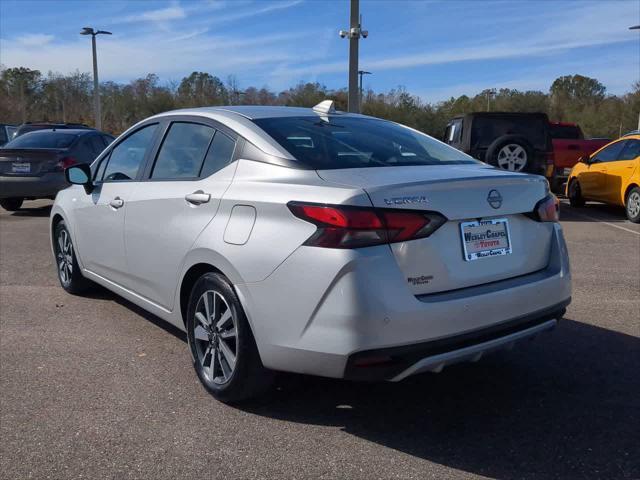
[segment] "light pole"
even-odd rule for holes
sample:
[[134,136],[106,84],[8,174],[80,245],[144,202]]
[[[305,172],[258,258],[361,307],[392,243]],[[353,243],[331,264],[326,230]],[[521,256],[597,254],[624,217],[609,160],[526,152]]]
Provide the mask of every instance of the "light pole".
[[360,37],[367,38],[369,32],[361,29],[361,19],[359,13],[359,0],[351,0],[350,5],[350,30],[340,30],[339,34],[341,38],[349,38],[349,77],[348,100],[348,112],[360,113],[358,87],[358,55],[359,41]]
[[[635,25],[637,26],[633,26],[629,27],[629,30],[640,30],[640,25]],[[638,120],[638,130],[640,130],[640,113],[639,111]]]
[[487,112],[491,111],[490,110],[490,101],[491,97],[495,95],[497,92],[495,88],[491,88],[493,89],[488,89],[486,93],[487,95]]
[[371,72],[362,70],[358,70],[359,78],[359,103],[360,109],[361,109],[363,101],[363,76],[366,75],[370,75],[373,73]]
[[96,129],[100,130],[102,129],[101,114],[101,108],[99,92],[99,85],[97,64],[96,41],[96,35],[103,34],[111,35],[111,32],[100,30],[96,31],[90,27],[84,27],[80,34],[83,35],[92,35],[93,69],[94,90],[93,92],[94,100],[94,107],[95,125]]

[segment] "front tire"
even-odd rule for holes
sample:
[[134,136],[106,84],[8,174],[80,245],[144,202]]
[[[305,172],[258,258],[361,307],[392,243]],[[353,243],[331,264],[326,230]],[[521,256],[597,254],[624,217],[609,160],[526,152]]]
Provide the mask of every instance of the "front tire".
[[581,193],[581,188],[577,179],[572,179],[570,183],[567,191],[570,205],[575,208],[579,208],[584,207],[585,203],[585,199],[583,197]]
[[625,203],[625,208],[627,217],[631,222],[636,223],[640,223],[640,187],[633,187],[627,195]]
[[59,221],[55,227],[53,240],[56,265],[59,280],[63,289],[69,293],[78,295],[85,292],[92,286],[91,282],[83,276],[80,270],[75,253],[70,233],[64,221]]
[[215,398],[226,403],[234,403],[254,397],[265,391],[271,385],[272,375],[262,364],[251,329],[241,304],[228,280],[222,275],[215,273],[206,273],[197,280],[190,295],[187,314],[187,334],[195,371],[202,384]]
[[0,199],[0,206],[4,209],[11,212],[18,211],[21,207],[23,202],[23,198],[6,198],[4,199]]

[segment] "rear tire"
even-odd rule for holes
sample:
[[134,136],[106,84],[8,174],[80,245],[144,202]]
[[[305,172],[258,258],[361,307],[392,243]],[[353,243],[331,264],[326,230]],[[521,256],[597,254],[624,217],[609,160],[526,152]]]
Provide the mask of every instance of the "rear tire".
[[63,289],[69,293],[77,295],[85,292],[93,285],[92,282],[84,277],[81,272],[78,264],[70,234],[64,221],[61,221],[55,226],[53,240],[56,266],[59,280]]
[[216,399],[226,403],[235,403],[255,397],[268,389],[274,374],[263,366],[250,326],[241,304],[230,283],[224,276],[217,273],[206,273],[199,278],[193,287],[188,304],[187,319],[187,335],[195,371],[202,384]]
[[4,199],[0,199],[0,206],[4,209],[11,212],[18,211],[21,207],[23,202],[23,198],[6,198]]
[[629,192],[625,200],[625,208],[627,217],[631,222],[636,223],[640,223],[640,187],[633,187]]
[[573,207],[578,208],[584,207],[585,203],[585,199],[582,197],[581,190],[578,180],[572,179],[570,183],[567,191],[570,205]]

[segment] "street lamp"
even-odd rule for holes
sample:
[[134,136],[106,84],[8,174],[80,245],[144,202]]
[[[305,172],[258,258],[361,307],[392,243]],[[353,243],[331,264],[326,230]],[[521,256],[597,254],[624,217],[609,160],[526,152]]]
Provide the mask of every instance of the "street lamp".
[[99,93],[99,85],[97,65],[96,40],[96,35],[103,34],[112,35],[112,33],[107,31],[101,30],[96,31],[90,27],[84,27],[80,34],[83,35],[92,35],[92,41],[93,62],[94,98],[94,107],[95,125],[96,129],[100,130],[102,129],[101,114],[101,109]]
[[359,99],[360,107],[361,109],[363,98],[363,76],[366,75],[370,75],[373,73],[371,72],[362,70],[358,70],[359,78]]
[[490,110],[490,103],[491,97],[496,95],[497,92],[495,88],[491,88],[486,91],[487,99],[487,112],[491,111]]
[[[629,30],[640,30],[640,25],[635,25],[637,26],[633,26],[629,27]],[[638,130],[640,130],[640,113],[639,111],[638,120]]]
[[360,113],[358,87],[358,55],[359,41],[360,37],[368,38],[368,30],[361,30],[361,18],[359,14],[359,0],[351,0],[350,7],[350,30],[339,30],[340,38],[349,38],[349,77],[348,100],[348,112]]

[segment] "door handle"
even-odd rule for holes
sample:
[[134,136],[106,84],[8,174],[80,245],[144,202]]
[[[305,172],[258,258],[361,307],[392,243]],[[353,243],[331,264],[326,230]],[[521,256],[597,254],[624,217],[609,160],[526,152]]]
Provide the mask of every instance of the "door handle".
[[118,209],[124,206],[124,200],[119,197],[116,197],[112,200],[111,200],[109,204],[112,208],[117,209]]
[[202,191],[203,190],[199,190],[185,196],[185,200],[190,203],[194,205],[199,205],[210,201],[211,195]]

